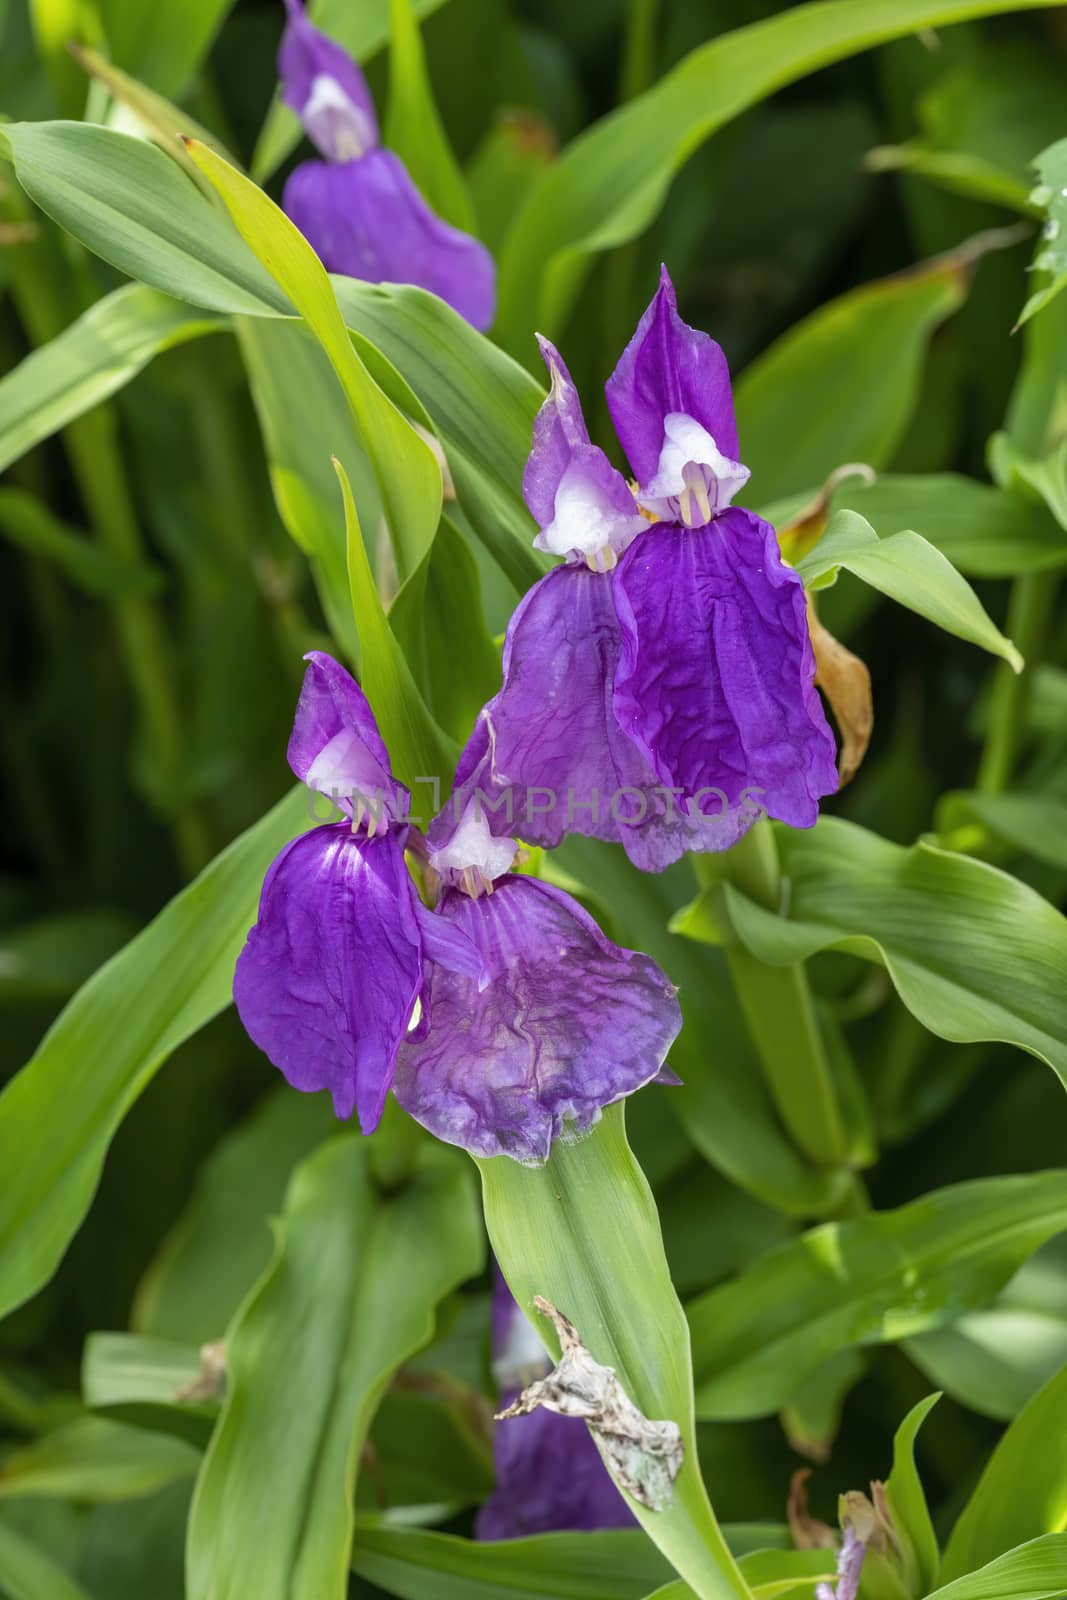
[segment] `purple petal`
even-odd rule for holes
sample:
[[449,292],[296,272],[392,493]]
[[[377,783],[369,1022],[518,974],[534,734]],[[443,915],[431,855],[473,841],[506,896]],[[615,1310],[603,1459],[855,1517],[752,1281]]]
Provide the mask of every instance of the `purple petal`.
[[560,1416],[542,1407],[527,1415],[497,1423],[494,1432],[495,1488],[478,1513],[475,1524],[475,1537],[483,1542],[557,1531],[591,1531],[635,1526],[635,1520],[604,1465],[586,1425],[578,1418]]
[[668,414],[681,414],[695,420],[711,435],[722,455],[733,461],[739,453],[728,365],[720,347],[708,334],[690,327],[678,315],[674,288],[666,269],[662,267],[660,285],[606,386],[608,405],[618,436],[637,478],[642,486],[656,477],[664,439],[664,422]]
[[288,20],[279,51],[278,66],[283,88],[282,99],[298,114],[309,137],[328,161],[348,161],[364,154],[378,144],[378,125],[373,101],[360,67],[340,44],[323,33],[307,19],[301,0],[286,0]]
[[468,935],[454,923],[429,910],[417,897],[414,903],[416,916],[421,934],[424,961],[441,965],[447,969],[473,979],[481,990],[488,983],[488,972],[481,952]]
[[[622,843],[632,861],[645,871],[661,871],[688,850],[720,850],[735,842],[760,813],[752,806],[691,818],[618,723],[613,704],[613,685],[621,644],[610,578],[573,565],[551,572],[528,592],[512,617],[505,642],[502,689],[484,709],[457,768],[454,796],[428,833],[433,847],[445,841],[474,796],[495,836],[518,835],[530,842],[552,849],[570,832]],[[659,531],[650,529],[632,548],[628,561],[643,541]]]
[[446,889],[438,912],[468,934],[483,952],[490,983],[480,992],[471,978],[435,966],[430,983],[431,1023],[424,1039],[404,1042],[398,1061],[394,1092],[405,1109],[436,1136],[484,1157],[506,1154],[527,1164],[545,1161],[553,1138],[586,1132],[605,1107],[654,1079],[682,1023],[675,988],[649,957],[612,945],[585,910],[560,890],[528,877],[502,879],[492,895],[475,900]]
[[834,741],[813,683],[815,669],[801,581],[781,560],[773,527],[749,513],[734,508],[696,532],[664,525],[651,530],[624,558],[612,579],[623,644],[615,685],[615,711],[662,781],[679,787],[702,808],[739,805],[747,790],[775,817],[799,828],[816,822],[819,798],[837,790]]
[[523,491],[527,506],[541,530],[534,544],[558,555],[592,557],[606,549],[620,555],[644,525],[625,479],[610,463],[602,451],[590,443],[578,393],[558,351],[546,338],[537,337],[550,377],[550,392],[534,420],[533,444],[524,474]]
[[305,657],[308,663],[287,752],[289,764],[296,776],[314,790],[332,798],[348,818],[366,812],[360,825],[372,834],[404,815],[407,792],[392,776],[389,757],[368,702],[360,686],[342,666],[326,653],[315,651]]
[[427,205],[400,159],[391,151],[379,148],[358,160],[332,165],[311,160],[297,167],[289,177],[283,195],[283,208],[314,248],[329,271],[368,281],[417,285],[438,295],[479,330],[486,330],[495,314],[495,264],[483,244],[440,219]]
[[346,823],[319,827],[288,844],[272,865],[263,886],[258,918],[239,957],[234,978],[234,999],[246,1031],[295,1088],[303,1091],[330,1090],[337,1115],[346,1120],[356,1109],[364,1133],[376,1127],[392,1079],[396,1056],[423,984],[422,945],[414,888],[404,863],[403,833],[395,830],[377,839],[358,839]]

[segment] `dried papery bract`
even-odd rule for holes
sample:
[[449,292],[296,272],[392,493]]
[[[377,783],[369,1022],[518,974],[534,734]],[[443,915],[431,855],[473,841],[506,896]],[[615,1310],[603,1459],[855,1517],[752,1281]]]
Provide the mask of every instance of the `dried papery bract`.
[[868,747],[873,727],[874,714],[870,673],[865,663],[831,634],[819,620],[811,592],[807,596],[808,627],[816,665],[814,683],[826,696],[841,734],[838,765],[841,786],[847,784],[859,769]]
[[679,1428],[672,1420],[648,1420],[622,1388],[613,1369],[597,1362],[582,1342],[573,1324],[542,1296],[534,1296],[533,1306],[554,1323],[562,1346],[559,1364],[545,1377],[527,1386],[514,1403],[499,1414],[497,1420],[526,1415],[541,1405],[562,1415],[583,1418],[600,1444],[616,1481],[637,1503],[657,1512],[669,1508],[673,1498],[673,1484],[683,1463],[684,1449]]

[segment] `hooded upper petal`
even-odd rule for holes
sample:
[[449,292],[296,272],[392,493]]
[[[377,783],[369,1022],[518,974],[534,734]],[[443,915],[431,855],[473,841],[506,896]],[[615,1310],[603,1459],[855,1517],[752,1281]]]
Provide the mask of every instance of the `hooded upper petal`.
[[587,558],[594,565],[610,566],[646,524],[636,509],[627,481],[610,463],[603,451],[591,444],[576,387],[561,356],[550,341],[538,335],[538,343],[550,376],[550,390],[534,421],[533,444],[524,474],[523,487],[525,501],[540,530],[534,545],[554,554]]
[[[512,618],[505,641],[502,689],[484,709],[457,766],[454,796],[429,831],[431,846],[447,844],[474,797],[495,837],[514,834],[548,849],[557,846],[568,832],[622,843],[634,864],[647,871],[661,871],[688,850],[719,850],[733,844],[760,813],[751,805],[692,817],[619,723],[612,698],[621,640],[610,577],[579,566],[564,566],[548,574],[526,594]],[[650,530],[631,548],[630,557],[655,530]]]
[[405,815],[407,792],[392,776],[389,756],[364,693],[348,672],[327,653],[315,651],[304,657],[308,662],[287,753],[289,763],[296,776],[311,788],[333,799],[346,816],[356,819],[361,829],[374,834]]
[[431,1023],[423,1038],[404,1041],[398,1061],[393,1091],[406,1110],[436,1136],[484,1157],[506,1154],[525,1163],[543,1163],[555,1137],[587,1131],[607,1106],[655,1078],[682,1023],[675,988],[650,957],[614,946],[580,905],[561,891],[528,876],[501,879],[492,895],[476,899],[446,888],[438,912],[466,933],[483,954],[488,981],[481,991],[470,977],[435,966],[430,983]]
[[[475,1519],[476,1538],[496,1540],[553,1531],[576,1530],[583,1531],[632,1526],[635,1520],[605,1467],[588,1429],[580,1419],[564,1417],[543,1407],[497,1424],[494,1431],[495,1488]],[[545,1347],[516,1303],[498,1268],[495,1269],[492,1309],[493,1333],[493,1372],[498,1385],[501,1410],[507,1408],[526,1384],[546,1375],[551,1366]]]
[[[666,267],[662,267],[660,285],[606,386],[608,406],[620,441],[642,487],[656,480],[664,450],[671,442],[664,425],[668,416],[676,418],[674,433],[682,432],[686,421],[695,422],[716,447],[717,457],[736,478],[738,443],[728,364],[720,346],[707,334],[686,324],[678,314],[675,292]],[[740,467],[741,483],[748,477],[747,471]],[[669,472],[670,457],[661,471]]]
[[404,862],[404,830],[394,829],[374,839],[356,837],[346,822],[315,829],[290,843],[275,860],[263,885],[258,916],[236,965],[234,1000],[246,1031],[295,1088],[305,1091],[329,1089],[337,1116],[347,1119],[355,1109],[365,1134],[378,1125],[396,1059],[423,984],[422,942],[415,891]]
[[297,167],[286,182],[282,206],[330,271],[377,283],[414,284],[438,295],[480,331],[491,325],[495,311],[495,264],[483,244],[440,219],[428,206],[398,156],[380,147],[361,158],[335,165],[311,160]]
[[799,577],[782,563],[772,526],[734,507],[697,532],[666,525],[654,528],[628,552],[611,578],[623,641],[613,701],[620,722],[634,738],[662,782],[677,785],[704,810],[722,794],[733,807],[751,789],[770,815],[799,828],[815,824],[819,799],[837,789],[834,742],[814,683],[815,664],[807,626],[804,590]]
[[327,160],[341,162],[359,157],[378,144],[378,128],[374,104],[361,69],[342,46],[315,27],[306,16],[301,0],[285,0],[288,18],[278,57],[283,99],[298,115],[309,137]]

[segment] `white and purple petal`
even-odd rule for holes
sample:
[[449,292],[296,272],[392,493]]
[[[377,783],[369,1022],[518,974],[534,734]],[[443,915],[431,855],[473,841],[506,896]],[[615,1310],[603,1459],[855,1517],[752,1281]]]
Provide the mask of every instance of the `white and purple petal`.
[[603,1108],[654,1080],[682,1023],[675,988],[649,957],[613,945],[585,910],[562,891],[532,878],[513,876],[500,880],[491,896],[475,899],[446,888],[438,912],[466,933],[482,953],[489,981],[481,991],[473,979],[435,965],[430,981],[431,1023],[423,1038],[405,1040],[398,1059],[393,1091],[404,1108],[434,1135],[484,1158],[504,1154],[526,1164],[543,1164],[556,1137],[581,1135],[597,1121]]
[[577,390],[560,354],[546,338],[537,337],[550,377],[550,390],[534,421],[533,443],[524,474],[523,491],[526,504],[540,529],[534,545],[553,554],[584,558],[593,565],[610,566],[646,524],[637,510],[627,482],[598,447],[591,445]]
[[348,672],[330,655],[315,650],[304,658],[308,661],[287,753],[289,764],[296,776],[312,789],[333,799],[343,813],[372,835],[405,815],[407,792],[392,776],[389,757],[365,694]]
[[329,271],[375,283],[414,284],[437,295],[480,331],[489,327],[495,313],[495,264],[483,244],[440,219],[427,204],[398,156],[380,147],[359,159],[336,164],[309,160],[296,168],[285,183],[283,209],[312,245]]
[[344,48],[313,25],[306,16],[301,0],[285,0],[288,17],[279,52],[278,64],[283,100],[298,114],[308,136],[328,161],[341,162],[356,159],[378,144],[378,127],[374,104],[361,69]]
[[678,314],[674,287],[664,266],[659,287],[606,386],[608,405],[616,430],[637,479],[643,487],[658,477],[667,436],[664,423],[669,415],[693,421],[713,440],[718,458],[725,461],[731,475],[748,474],[737,462],[738,444],[729,372],[724,352],[709,335],[686,324]]
[[708,807],[703,815],[690,815],[616,719],[612,689],[622,644],[610,578],[581,566],[564,566],[548,574],[526,594],[512,618],[505,641],[502,688],[483,710],[458,765],[453,799],[430,829],[431,846],[445,845],[474,797],[495,837],[514,835],[546,848],[556,847],[568,833],[622,843],[631,860],[644,871],[661,871],[688,851],[720,850],[732,845],[760,814],[752,805]]
[[337,1116],[345,1120],[355,1111],[365,1134],[378,1124],[398,1053],[423,986],[423,941],[416,893],[405,864],[403,831],[395,829],[376,839],[356,838],[346,822],[315,829],[290,843],[273,863],[262,888],[258,918],[238,959],[234,979],[234,1000],[245,1029],[293,1087],[303,1091],[329,1090]]
[[678,787],[696,808],[742,805],[747,792],[772,816],[799,828],[815,824],[819,799],[838,788],[834,742],[813,680],[815,668],[801,581],[781,560],[773,527],[751,514],[734,507],[697,531],[664,525],[653,529],[628,553],[611,579],[623,642],[613,698],[618,719],[639,746],[662,783]]

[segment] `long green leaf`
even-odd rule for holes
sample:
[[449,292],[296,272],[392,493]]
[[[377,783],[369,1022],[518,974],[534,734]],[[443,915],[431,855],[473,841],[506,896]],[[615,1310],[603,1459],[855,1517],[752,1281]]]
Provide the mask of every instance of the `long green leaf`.
[[[874,468],[887,467],[909,421],[917,399],[926,347],[935,328],[963,304],[969,273],[952,255],[897,276],[856,288],[798,323],[745,370],[736,388],[738,432],[745,461],[752,471],[751,492],[762,502],[819,484],[842,463],[861,461]],[[812,404],[812,396],[833,396],[833,404]]]
[[297,1594],[340,1600],[347,1590],[353,1526],[352,1496],[359,1454],[377,1405],[394,1371],[432,1335],[436,1302],[481,1268],[484,1246],[469,1174],[457,1153],[426,1143],[409,1183],[387,1195],[377,1193],[369,1171],[367,1145],[354,1135],[331,1140],[299,1168],[291,1184],[275,1260],[251,1295],[227,1339],[228,1390],[225,1408],[198,1482],[191,1521],[188,1558],[188,1600],[220,1600],[255,1595],[258,1600],[286,1600]]
[[34,1057],[0,1094],[0,1168],[6,1175],[0,1190],[0,1313],[6,1313],[36,1292],[53,1274],[92,1200],[110,1142],[120,1122],[167,1056],[229,1003],[233,967],[256,908],[260,886],[271,859],[306,821],[305,794],[296,790],[228,848],[134,940],[82,987],[46,1036]]
[[1007,1552],[983,1566],[933,1591],[928,1600],[1044,1600],[1061,1596],[1067,1589],[1067,1533],[1057,1532],[1040,1537]]
[[11,1600],[92,1600],[87,1592],[47,1553],[0,1519],[0,1587]]
[[[1050,1174],[978,1180],[937,1191],[898,1210],[818,1227],[759,1260],[737,1279],[698,1298],[689,1308],[699,1416],[725,1419],[767,1415],[784,1405],[803,1376],[841,1348],[891,1342],[950,1322],[964,1310],[988,1302],[1036,1247],[1067,1225],[1067,1174]],[[921,1563],[929,1565],[928,1540]]]
[[129,0],[99,0],[101,15],[111,54],[117,64],[162,94],[177,98],[206,54],[219,27],[235,0],[154,0],[152,5],[131,4]]
[[864,0],[813,0],[716,39],[694,51],[650,90],[601,120],[575,140],[531,192],[506,241],[501,262],[499,330],[505,347],[524,358],[532,324],[551,336],[558,333],[585,276],[590,252],[606,250],[637,236],[656,217],[677,170],[711,134],[752,105],[805,74],[890,39],[969,18],[1051,4],[1055,0]]
[[78,1500],[102,1503],[147,1497],[175,1480],[193,1476],[199,1464],[199,1452],[182,1440],[100,1418],[84,1417],[59,1427],[5,1458],[0,1473],[0,1498],[31,1496]]
[[[728,886],[726,894],[734,930],[756,957],[783,966],[832,947],[884,964],[902,1000],[923,1025],[939,1037],[961,1043],[994,1041],[1014,1044],[1049,1064],[1067,1083],[1067,920],[1032,889],[993,867],[922,842],[905,849],[841,819],[823,818],[812,831],[777,830],[783,875],[790,883],[789,917],[772,915]],[[692,938],[719,938],[709,919],[710,902],[702,896],[674,925]]]
[[97,126],[70,122],[8,124],[0,127],[0,151],[13,160],[20,183],[40,208],[105,260],[138,279],[182,301],[225,313],[292,314],[293,306],[227,220],[177,163],[143,140]]
[[154,357],[177,344],[225,328],[223,320],[141,285],[128,285],[102,298],[53,341],[35,350],[0,380],[0,471],[67,424],[123,387]]
[[976,1489],[952,1530],[940,1575],[942,1583],[951,1584],[1023,1543],[1044,1534],[1061,1534],[1067,1525],[1067,1366],[1031,1399],[996,1445]]
[[325,269],[299,230],[261,189],[199,141],[187,141],[188,152],[219,191],[240,233],[284,293],[312,328],[328,355],[358,423],[361,440],[374,468],[402,575],[412,572],[429,547],[439,519],[442,501],[441,472],[428,447],[375,382],[354,349]]
[[52,514],[45,503],[29,491],[8,487],[0,489],[0,534],[30,554],[52,563],[71,581],[86,592],[94,595],[110,597],[158,593],[165,580],[160,569],[112,553],[86,535],[67,526]]
[[836,512],[827,530],[811,552],[796,564],[807,588],[817,590],[833,583],[842,568],[940,627],[1003,658],[1018,672],[1024,663],[1015,647],[995,626],[968,583],[937,548],[913,531],[901,531],[881,540],[865,519],[853,511]]
[[[610,1107],[589,1137],[577,1145],[555,1144],[549,1160],[541,1169],[526,1169],[506,1157],[480,1161],[486,1221],[495,1255],[519,1305],[534,1319],[533,1296],[542,1295],[572,1320],[595,1359],[614,1368],[628,1395],[649,1419],[672,1419],[681,1429],[686,1453],[670,1508],[655,1512],[628,1501],[648,1535],[703,1600],[746,1597],[746,1586],[728,1551],[707,1498],[696,1453],[688,1330],[665,1261],[655,1201],[627,1143],[622,1105]],[[538,1328],[551,1343],[554,1336],[547,1327]]]

